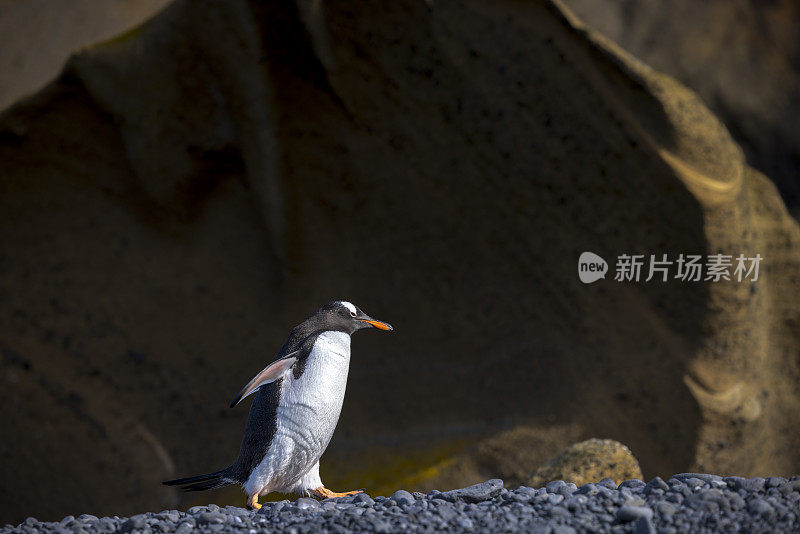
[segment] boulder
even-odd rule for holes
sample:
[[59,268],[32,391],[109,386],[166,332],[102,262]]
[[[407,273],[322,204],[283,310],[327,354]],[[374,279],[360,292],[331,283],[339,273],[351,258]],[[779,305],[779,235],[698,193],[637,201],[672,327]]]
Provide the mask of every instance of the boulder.
[[456,488],[490,478],[502,479],[506,487],[512,489],[524,484],[528,481],[533,471],[564,448],[564,443],[571,443],[580,439],[581,428],[576,425],[551,424],[538,426],[537,425],[520,425],[508,430],[497,432],[466,447],[461,451],[435,463],[433,468],[425,470],[415,481],[420,490],[425,492],[440,488]]
[[619,484],[626,480],[644,478],[638,462],[628,447],[616,441],[608,439],[591,439],[571,445],[539,467],[524,484],[531,487],[544,487],[549,481],[560,480],[580,486],[587,483],[600,481],[606,478],[610,478]]

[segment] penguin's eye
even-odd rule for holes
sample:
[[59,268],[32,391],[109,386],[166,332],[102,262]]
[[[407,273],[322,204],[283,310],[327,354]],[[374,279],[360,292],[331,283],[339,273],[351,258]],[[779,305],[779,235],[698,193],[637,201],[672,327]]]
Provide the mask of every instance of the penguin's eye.
[[350,316],[354,318],[357,316],[355,315],[357,315],[355,311],[350,311]]

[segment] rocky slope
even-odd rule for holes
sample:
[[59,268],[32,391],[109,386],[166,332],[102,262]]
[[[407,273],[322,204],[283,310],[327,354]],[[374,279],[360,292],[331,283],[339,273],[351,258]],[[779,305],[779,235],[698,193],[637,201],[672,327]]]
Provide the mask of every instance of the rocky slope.
[[555,534],[575,534],[579,532],[652,533],[675,534],[681,532],[794,532],[800,525],[800,476],[788,480],[778,477],[749,479],[684,472],[665,481],[657,477],[646,484],[638,479],[627,480],[618,486],[609,479],[580,486],[554,481],[539,489],[523,486],[511,491],[504,489],[501,480],[492,480],[470,487],[443,492],[431,491],[427,495],[400,490],[388,497],[371,497],[365,493],[321,502],[308,498],[265,504],[258,513],[235,507],[196,506],[185,512],[174,510],[142,514],[127,518],[98,518],[92,515],[68,516],[58,522],[44,523],[30,517],[19,525],[0,528],[0,534],[71,531],[147,534],[154,532],[254,532],[259,531],[299,533],[304,532],[551,532]]

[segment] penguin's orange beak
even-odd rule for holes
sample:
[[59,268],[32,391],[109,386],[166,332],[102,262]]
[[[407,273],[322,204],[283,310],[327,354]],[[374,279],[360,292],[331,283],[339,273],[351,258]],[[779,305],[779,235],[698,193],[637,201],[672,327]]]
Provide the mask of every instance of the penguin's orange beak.
[[392,331],[393,327],[387,323],[380,321],[376,320],[369,318],[371,319],[358,319],[367,323],[376,328],[386,331]]

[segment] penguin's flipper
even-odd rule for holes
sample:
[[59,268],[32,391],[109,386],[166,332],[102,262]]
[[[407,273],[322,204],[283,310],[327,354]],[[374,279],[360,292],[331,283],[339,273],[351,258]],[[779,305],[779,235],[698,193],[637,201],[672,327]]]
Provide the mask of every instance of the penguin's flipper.
[[268,366],[252,379],[236,396],[230,403],[230,407],[233,408],[238,404],[246,397],[254,392],[263,385],[273,382],[282,377],[297,362],[296,351],[274,362]]

